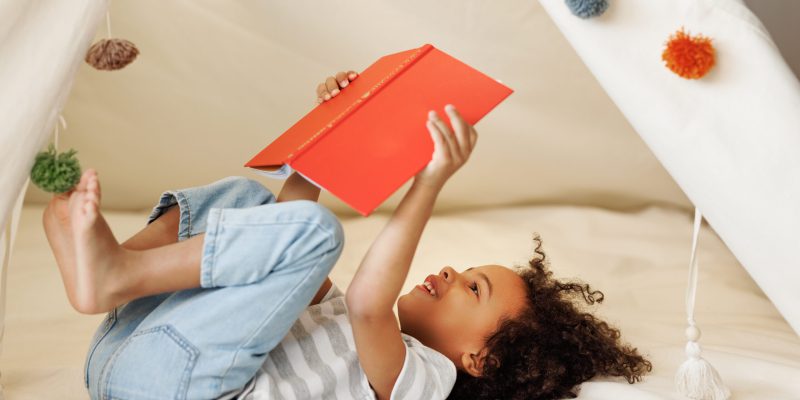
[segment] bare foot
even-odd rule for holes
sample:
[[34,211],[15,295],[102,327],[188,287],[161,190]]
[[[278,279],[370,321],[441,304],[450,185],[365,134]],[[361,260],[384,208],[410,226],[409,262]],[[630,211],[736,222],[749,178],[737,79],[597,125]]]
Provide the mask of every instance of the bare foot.
[[126,263],[126,250],[120,246],[100,212],[100,190],[98,177],[94,170],[89,169],[83,173],[81,182],[85,181],[85,190],[77,189],[71,193],[68,203],[69,220],[71,224],[74,255],[75,259],[74,272],[75,284],[73,293],[79,312],[92,314],[106,312],[122,303],[120,295],[124,279],[121,275]]
[[54,195],[43,214],[43,223],[45,233],[58,265],[69,301],[74,307],[76,303],[73,295],[75,286],[75,259],[69,208],[69,199],[74,191],[85,191],[88,181],[88,174],[84,174],[78,185],[70,192]]

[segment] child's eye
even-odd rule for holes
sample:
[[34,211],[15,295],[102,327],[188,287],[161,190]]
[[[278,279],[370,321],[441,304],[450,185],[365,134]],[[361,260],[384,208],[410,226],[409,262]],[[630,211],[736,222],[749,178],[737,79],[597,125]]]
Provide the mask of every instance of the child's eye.
[[474,292],[477,296],[479,294],[477,282],[472,282],[472,285],[471,283],[470,287]]

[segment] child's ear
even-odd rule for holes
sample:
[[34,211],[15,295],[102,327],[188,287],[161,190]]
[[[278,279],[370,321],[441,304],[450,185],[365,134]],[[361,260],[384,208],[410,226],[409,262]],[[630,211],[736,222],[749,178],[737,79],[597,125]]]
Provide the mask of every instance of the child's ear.
[[484,348],[478,353],[472,353],[466,352],[462,353],[462,365],[465,371],[469,374],[474,377],[480,377],[482,374],[484,363],[488,350],[489,349]]

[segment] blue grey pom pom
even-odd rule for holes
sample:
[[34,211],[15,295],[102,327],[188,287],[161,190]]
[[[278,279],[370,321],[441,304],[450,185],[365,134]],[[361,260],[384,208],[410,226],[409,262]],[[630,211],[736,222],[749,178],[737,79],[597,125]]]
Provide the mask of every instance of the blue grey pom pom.
[[598,16],[605,12],[608,7],[608,0],[564,0],[573,14],[581,18],[586,19],[592,17]]

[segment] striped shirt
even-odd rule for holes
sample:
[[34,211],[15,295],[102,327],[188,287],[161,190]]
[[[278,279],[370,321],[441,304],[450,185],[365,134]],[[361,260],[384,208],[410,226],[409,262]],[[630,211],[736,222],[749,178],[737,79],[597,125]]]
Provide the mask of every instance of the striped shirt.
[[[236,400],[270,400],[337,399],[375,400],[376,396],[370,385],[364,372],[359,363],[351,327],[348,318],[343,294],[334,284],[319,304],[310,306],[303,312],[285,337],[270,353],[260,369],[237,396]],[[447,357],[423,344],[411,336],[401,333],[406,349],[406,355],[403,366],[390,396],[391,400],[443,400],[448,396],[456,380],[456,367]]]

